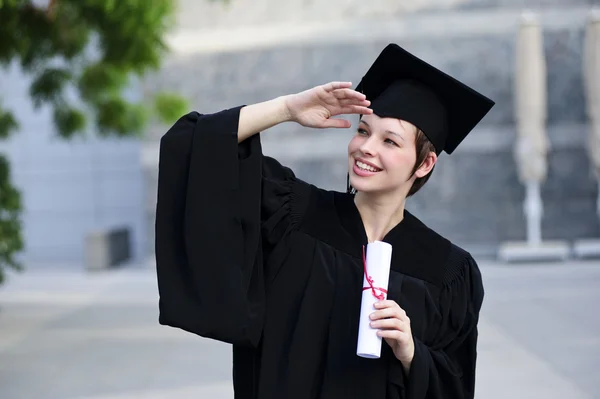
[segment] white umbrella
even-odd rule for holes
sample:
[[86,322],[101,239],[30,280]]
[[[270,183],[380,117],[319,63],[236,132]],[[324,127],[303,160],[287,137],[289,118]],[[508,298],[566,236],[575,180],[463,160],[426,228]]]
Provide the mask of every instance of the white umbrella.
[[[586,28],[583,61],[584,91],[586,98],[586,108],[589,119],[588,151],[594,172],[600,183],[600,77],[598,76],[600,73],[600,10],[597,9],[592,11]],[[600,217],[600,191],[599,189],[597,204],[597,212]]]
[[540,193],[540,185],[545,180],[547,172],[547,162],[546,157],[549,150],[549,142],[545,133],[547,95],[546,84],[546,70],[542,30],[536,16],[531,13],[524,13],[521,19],[517,38],[516,57],[515,92],[515,108],[517,135],[514,151],[515,160],[517,164],[519,179],[527,189],[524,209],[527,219],[527,240],[529,244],[541,244],[541,221],[543,213],[543,206]]

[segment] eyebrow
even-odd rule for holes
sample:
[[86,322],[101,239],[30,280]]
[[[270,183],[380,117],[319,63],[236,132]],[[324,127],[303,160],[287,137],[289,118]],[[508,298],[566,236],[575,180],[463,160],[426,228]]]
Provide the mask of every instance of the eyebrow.
[[[403,137],[398,133],[388,130],[387,130],[384,132],[395,136],[396,136],[402,140],[404,141],[404,137]],[[364,123],[366,126],[370,128],[370,125],[365,121],[361,119],[360,122],[360,123]]]

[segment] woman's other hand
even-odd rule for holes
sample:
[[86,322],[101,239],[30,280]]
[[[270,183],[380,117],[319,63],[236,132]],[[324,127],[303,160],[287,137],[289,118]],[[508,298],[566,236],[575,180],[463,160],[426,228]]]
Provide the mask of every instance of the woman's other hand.
[[395,356],[402,364],[408,375],[415,351],[415,347],[410,324],[410,320],[403,309],[394,300],[383,300],[374,304],[376,311],[371,314],[371,327],[378,329],[377,335],[384,338],[391,348]]

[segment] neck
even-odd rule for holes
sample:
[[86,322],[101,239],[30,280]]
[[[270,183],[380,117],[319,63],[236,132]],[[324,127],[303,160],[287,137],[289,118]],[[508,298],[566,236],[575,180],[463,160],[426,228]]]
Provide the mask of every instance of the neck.
[[406,197],[395,195],[382,195],[359,192],[356,193],[354,201],[362,219],[369,243],[382,240],[388,232],[392,230],[396,225],[402,221],[404,217],[405,203]]

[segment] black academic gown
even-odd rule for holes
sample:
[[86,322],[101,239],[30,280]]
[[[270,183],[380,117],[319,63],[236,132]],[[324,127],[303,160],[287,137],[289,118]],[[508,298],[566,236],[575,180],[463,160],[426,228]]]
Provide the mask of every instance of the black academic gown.
[[388,299],[396,300],[410,318],[416,350],[409,375],[405,375],[401,364],[384,340],[381,359],[365,359],[355,355],[363,280],[362,246],[367,243],[367,237],[352,195],[319,189],[296,178],[292,172],[273,159],[262,155],[259,134],[238,145],[237,132],[240,107],[209,115],[191,113],[181,118],[161,139],[156,224],[156,254],[161,324],[176,327],[198,335],[233,344],[233,380],[236,399],[335,399],[340,398],[409,399],[473,398],[474,390],[478,315],[483,297],[481,275],[475,262],[469,254],[429,229],[410,213],[383,239],[393,247]]

